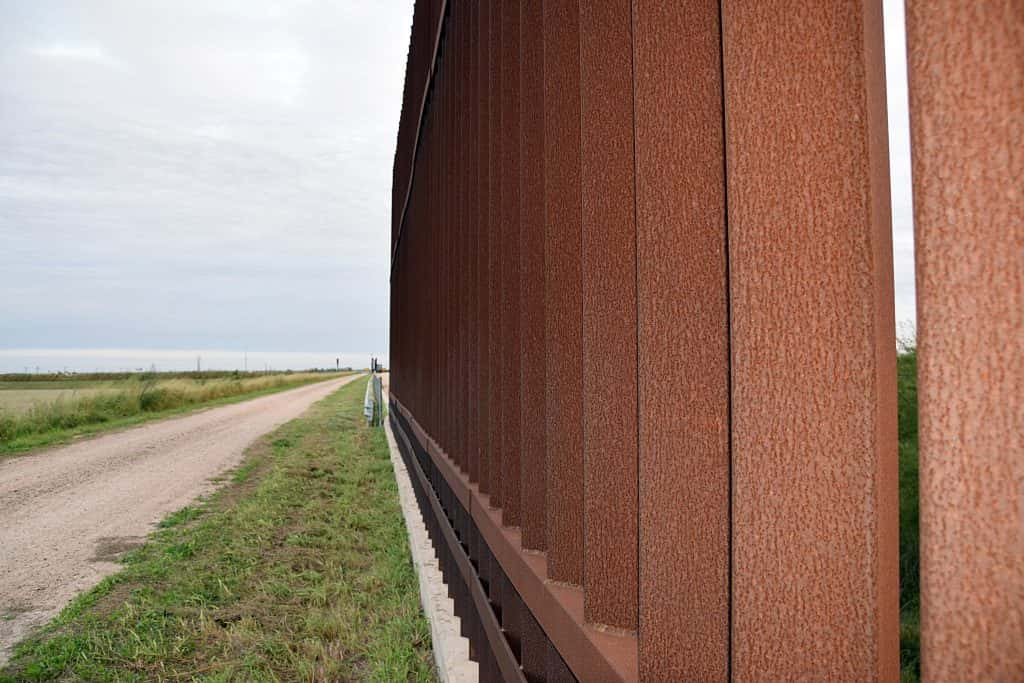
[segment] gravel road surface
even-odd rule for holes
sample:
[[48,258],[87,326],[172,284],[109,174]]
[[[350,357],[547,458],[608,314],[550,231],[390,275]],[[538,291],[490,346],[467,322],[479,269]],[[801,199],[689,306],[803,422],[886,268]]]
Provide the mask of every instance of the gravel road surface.
[[12,646],[58,613],[76,595],[120,568],[115,559],[122,553],[141,544],[161,519],[217,487],[211,480],[238,465],[245,450],[255,439],[303,413],[310,405],[354,379],[345,377],[157,422],[28,455],[0,460],[0,665],[8,659]]

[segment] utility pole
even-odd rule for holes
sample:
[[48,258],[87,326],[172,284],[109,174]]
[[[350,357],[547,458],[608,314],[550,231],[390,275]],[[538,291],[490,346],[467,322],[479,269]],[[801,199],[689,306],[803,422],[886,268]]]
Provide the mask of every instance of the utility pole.
[[244,370],[247,374],[247,348],[245,349],[244,358]]

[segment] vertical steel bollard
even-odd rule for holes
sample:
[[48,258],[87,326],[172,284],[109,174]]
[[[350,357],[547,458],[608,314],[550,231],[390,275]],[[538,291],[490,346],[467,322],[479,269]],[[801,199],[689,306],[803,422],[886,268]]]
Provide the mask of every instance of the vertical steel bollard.
[[552,0],[544,3],[545,185],[546,234],[545,239],[546,352],[548,357],[547,391],[547,541],[549,578],[578,585],[583,582],[583,541],[582,374],[581,340],[582,332],[581,266],[579,57],[579,0]]
[[727,0],[722,4],[727,212],[730,291],[732,448],[732,679],[737,682],[759,680],[897,680],[899,676],[895,334],[881,1]]
[[729,341],[725,183],[719,3],[661,0],[634,4],[637,257],[638,261],[640,595],[639,654],[641,679],[653,681],[695,680],[720,682],[729,679],[730,571]]
[[1024,681],[1024,191],[1024,7],[1017,1],[911,0],[906,4],[917,274],[922,656],[922,676],[931,681]]
[[632,2],[625,0],[580,4],[582,249],[582,389],[584,476],[584,600],[586,621],[634,631],[637,626],[638,585],[637,366],[637,281],[634,161]]

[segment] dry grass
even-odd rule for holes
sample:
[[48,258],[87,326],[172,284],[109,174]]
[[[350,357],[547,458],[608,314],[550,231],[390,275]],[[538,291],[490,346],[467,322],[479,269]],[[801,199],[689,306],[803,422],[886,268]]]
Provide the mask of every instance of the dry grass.
[[[184,378],[164,379],[148,376],[109,384],[103,387],[87,386],[82,393],[70,388],[59,389],[65,392],[52,401],[34,402],[17,412],[0,404],[0,452],[15,452],[63,441],[78,435],[131,424],[187,409],[258,395],[337,377],[338,373],[279,373],[269,375],[249,376],[245,375],[198,379]],[[29,389],[20,391],[30,393],[46,390]],[[5,387],[0,395],[12,391]]]

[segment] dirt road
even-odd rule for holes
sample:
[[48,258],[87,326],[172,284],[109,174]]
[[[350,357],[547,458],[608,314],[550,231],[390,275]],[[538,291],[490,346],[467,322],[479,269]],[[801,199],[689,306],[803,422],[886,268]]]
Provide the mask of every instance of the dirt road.
[[300,415],[307,407],[356,377],[346,377],[158,422],[29,455],[0,461],[0,665],[8,659],[12,645],[57,614],[75,595],[119,568],[115,560],[120,553],[140,544],[159,520],[215,488],[210,479],[238,465],[245,448],[261,435]]

